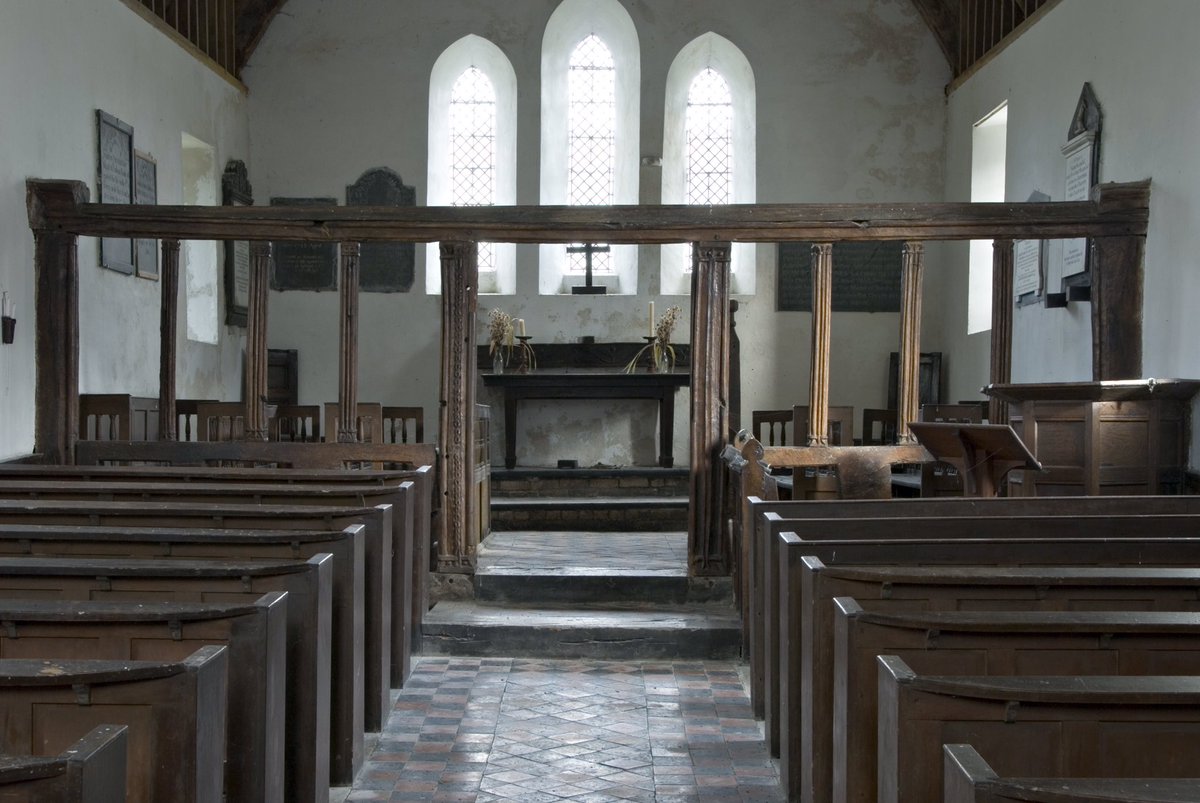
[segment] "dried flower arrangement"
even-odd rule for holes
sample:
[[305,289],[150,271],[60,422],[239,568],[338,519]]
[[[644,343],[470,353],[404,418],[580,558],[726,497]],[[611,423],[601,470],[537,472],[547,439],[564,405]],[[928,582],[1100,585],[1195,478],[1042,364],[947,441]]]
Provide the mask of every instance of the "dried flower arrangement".
[[674,369],[676,358],[675,351],[670,342],[671,336],[681,314],[681,308],[677,306],[670,306],[653,324],[654,338],[643,347],[625,367],[625,373],[633,373],[640,358],[649,350],[651,358],[651,370],[666,372]]
[[489,353],[494,361],[499,360],[502,364],[510,358],[513,345],[513,319],[509,314],[498,308],[494,308],[489,313],[488,322]]

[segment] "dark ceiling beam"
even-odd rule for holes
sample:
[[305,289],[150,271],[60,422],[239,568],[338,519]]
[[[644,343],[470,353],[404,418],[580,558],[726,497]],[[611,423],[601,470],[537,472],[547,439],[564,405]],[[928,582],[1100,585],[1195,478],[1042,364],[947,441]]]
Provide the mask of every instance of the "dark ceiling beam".
[[957,73],[958,69],[959,27],[959,0],[913,0],[914,4],[933,33],[951,68]]
[[274,16],[287,0],[237,0],[236,36],[237,58],[237,73],[239,77],[242,71]]

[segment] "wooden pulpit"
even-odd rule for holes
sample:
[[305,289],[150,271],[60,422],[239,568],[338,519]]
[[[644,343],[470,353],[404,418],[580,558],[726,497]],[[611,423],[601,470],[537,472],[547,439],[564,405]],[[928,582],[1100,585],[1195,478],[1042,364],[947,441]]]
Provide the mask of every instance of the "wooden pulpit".
[[1009,425],[975,424],[952,422],[909,422],[909,428],[918,441],[937,459],[955,466],[963,477],[965,497],[992,497],[997,495],[1003,479],[1008,472],[1017,468],[1041,470],[1042,466]]

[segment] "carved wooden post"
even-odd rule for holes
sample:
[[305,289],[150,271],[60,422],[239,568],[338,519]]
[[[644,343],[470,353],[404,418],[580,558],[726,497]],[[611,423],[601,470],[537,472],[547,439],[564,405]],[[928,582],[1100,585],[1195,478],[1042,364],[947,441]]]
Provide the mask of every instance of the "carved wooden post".
[[1093,237],[1091,306],[1093,350],[1093,381],[1142,378],[1143,325],[1143,283],[1145,238],[1140,236]]
[[177,337],[177,321],[180,243],[178,239],[163,239],[161,243],[162,257],[160,297],[160,367],[159,390],[159,440],[177,441],[176,386]]
[[339,341],[340,345],[339,368],[339,416],[336,438],[338,442],[356,442],[358,438],[357,417],[358,357],[358,313],[360,244],[356,242],[341,242],[340,247],[340,288]]
[[899,443],[914,442],[913,437],[907,425],[919,417],[920,343],[924,246],[922,242],[905,242],[903,250],[900,329],[900,344],[897,405],[897,439]]
[[438,479],[442,500],[439,540],[438,569],[443,572],[474,573],[477,531],[472,523],[477,520],[472,482],[474,473],[476,356],[474,341],[477,303],[477,245],[472,242],[441,242],[442,289],[441,400],[439,420],[439,448],[441,463]]
[[692,346],[691,397],[689,544],[689,569],[692,576],[724,576],[730,572],[728,545],[724,537],[721,514],[725,473],[719,463],[728,430],[729,348],[728,312],[731,245],[723,242],[695,244],[693,255],[691,342]]
[[[1014,261],[1014,242],[1010,239],[998,239],[993,241],[991,357],[990,374],[990,384],[1006,384],[1011,381]],[[988,421],[993,424],[1007,424],[1009,420],[1008,403],[992,396],[989,400]]]
[[267,311],[269,280],[272,256],[272,244],[267,241],[252,241],[251,246],[251,262],[248,291],[246,361],[244,396],[245,415],[244,420],[245,435],[246,440],[266,440],[265,400],[267,389],[267,331],[268,315]]
[[77,235],[51,230],[44,215],[48,209],[74,208],[89,201],[88,187],[81,182],[48,181],[30,181],[27,185],[27,207],[30,224],[35,236],[36,334],[35,448],[49,464],[74,465],[79,428],[79,390],[78,385],[79,339]]
[[[832,243],[819,243],[812,246],[812,291],[811,358],[809,400],[809,430],[806,434],[806,444],[811,445],[828,445],[828,409],[832,306]],[[794,433],[793,437],[798,441],[802,433]]]

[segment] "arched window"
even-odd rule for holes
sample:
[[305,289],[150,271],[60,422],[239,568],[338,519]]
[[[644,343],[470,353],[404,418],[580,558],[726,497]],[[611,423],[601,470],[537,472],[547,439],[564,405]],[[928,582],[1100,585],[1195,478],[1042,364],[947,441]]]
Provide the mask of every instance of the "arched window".
[[[599,37],[593,34],[585,38],[572,50],[568,70],[568,205],[612,205],[614,197],[616,79],[612,53]],[[608,246],[585,249],[582,243],[567,248],[569,271],[583,273],[589,256],[594,271],[611,273],[612,267]]]
[[[449,132],[451,144],[451,204],[455,206],[471,206],[494,205],[496,198],[496,100],[492,83],[480,69],[472,65],[458,77],[451,90]],[[478,250],[478,268],[481,272],[495,270],[495,246],[491,243],[480,243]]]
[[[662,203],[718,205],[755,202],[756,172],[755,144],[756,116],[754,73],[743,53],[728,40],[711,32],[698,37],[682,49],[669,68],[665,98]],[[662,250],[660,291],[665,294],[686,294],[690,289],[691,245],[667,245]],[[732,291],[746,295],[754,292],[756,248],[752,243],[734,243],[732,255]]]
[[[435,62],[430,79],[427,204],[431,206],[470,205],[513,205],[516,200],[517,85],[515,73],[508,59],[498,47],[479,36],[469,35],[449,46]],[[510,243],[480,243],[478,256],[480,293],[515,293],[515,246]],[[438,245],[426,245],[426,287],[428,293],[440,293],[441,273]]]
[[[638,204],[640,113],[640,55],[636,28],[619,0],[563,0],[549,19],[543,38],[542,65],[540,202],[545,205],[582,204]],[[542,294],[569,292],[570,285],[578,284],[587,258],[583,252],[571,253],[561,245],[543,245],[540,249],[539,289]],[[607,252],[592,250],[593,269],[601,271],[601,280],[613,292],[635,293],[637,285],[637,246],[615,245]]]

